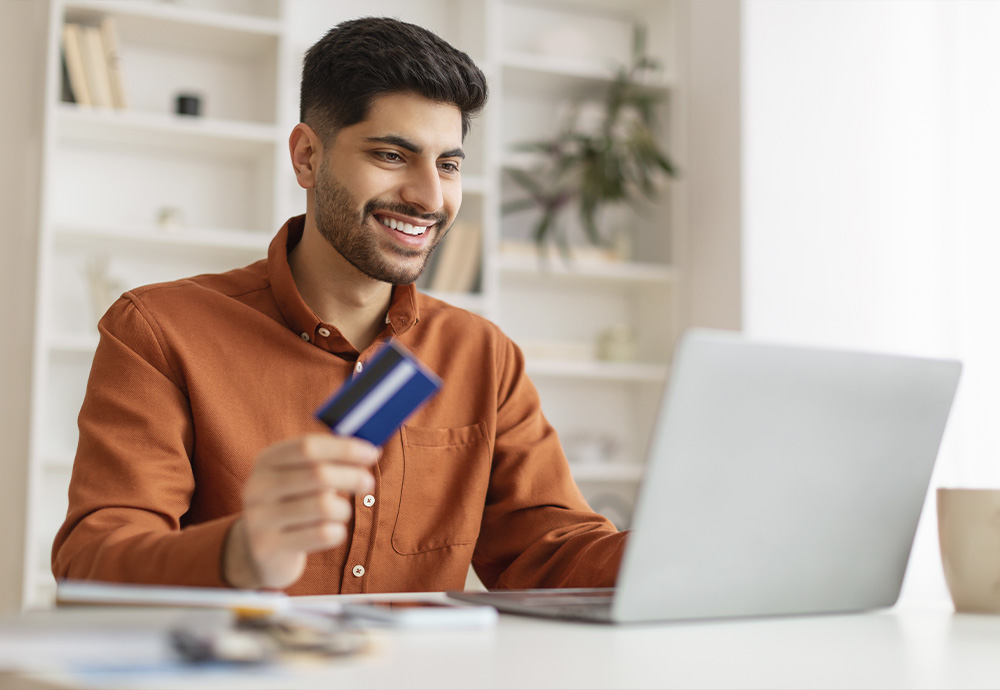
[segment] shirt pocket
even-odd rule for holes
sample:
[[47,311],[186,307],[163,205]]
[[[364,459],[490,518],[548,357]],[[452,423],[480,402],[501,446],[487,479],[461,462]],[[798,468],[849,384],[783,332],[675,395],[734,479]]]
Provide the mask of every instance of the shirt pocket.
[[455,428],[429,428],[404,425],[401,429],[403,452],[403,476],[400,502],[392,537],[393,550],[402,555],[416,554],[452,546],[474,543],[478,537],[488,487],[490,462],[485,426],[481,423]]

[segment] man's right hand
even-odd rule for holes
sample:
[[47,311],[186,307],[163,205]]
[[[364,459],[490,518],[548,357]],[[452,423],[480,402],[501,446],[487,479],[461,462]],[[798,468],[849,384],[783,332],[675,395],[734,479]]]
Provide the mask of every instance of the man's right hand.
[[306,554],[335,547],[345,542],[353,508],[348,496],[373,489],[375,484],[371,468],[378,460],[380,449],[360,439],[324,434],[313,434],[280,442],[263,450],[256,458],[253,473],[245,488],[243,516],[232,526],[226,542],[223,565],[225,578],[233,587],[282,589],[296,582],[305,570]]

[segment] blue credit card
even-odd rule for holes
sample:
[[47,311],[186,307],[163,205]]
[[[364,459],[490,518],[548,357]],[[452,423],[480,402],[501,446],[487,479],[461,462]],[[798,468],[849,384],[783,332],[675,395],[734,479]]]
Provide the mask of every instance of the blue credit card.
[[393,340],[389,340],[369,363],[360,375],[347,381],[314,415],[336,434],[360,438],[379,446],[383,445],[410,415],[441,388],[441,379],[419,362],[409,351]]

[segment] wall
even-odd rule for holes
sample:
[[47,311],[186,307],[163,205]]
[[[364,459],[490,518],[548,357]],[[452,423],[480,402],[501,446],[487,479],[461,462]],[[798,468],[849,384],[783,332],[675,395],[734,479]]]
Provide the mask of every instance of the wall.
[[[1000,402],[1000,369],[995,354],[1000,346],[1000,324],[994,312],[1000,281],[996,266],[1000,217],[997,206],[1000,105],[994,70],[999,61],[1000,4],[973,2],[888,2],[749,0],[744,4],[744,321],[747,332],[764,337],[963,359],[965,370],[932,485],[998,485],[1000,436],[994,419]],[[937,544],[934,496],[930,494],[924,511],[903,593],[905,597],[946,597]]]
[[685,83],[687,141],[686,164],[681,171],[681,184],[686,185],[688,194],[687,217],[688,232],[684,262],[689,281],[686,305],[690,311],[683,322],[698,326],[739,330],[742,324],[742,237],[742,166],[741,3],[737,0],[693,0],[687,4],[688,35],[683,37],[687,59]]
[[3,220],[0,261],[0,324],[0,429],[0,576],[0,613],[19,610],[21,597],[30,391],[32,333],[34,304],[30,297],[33,292],[40,161],[47,2],[0,2],[0,93],[5,94],[5,107],[0,110],[0,149],[3,153],[0,168],[0,216]]

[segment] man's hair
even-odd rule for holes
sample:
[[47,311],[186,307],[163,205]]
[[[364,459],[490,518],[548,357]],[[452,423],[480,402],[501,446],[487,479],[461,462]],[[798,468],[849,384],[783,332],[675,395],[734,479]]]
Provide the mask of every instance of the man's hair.
[[343,22],[332,29],[306,52],[302,74],[300,104],[300,120],[310,126],[327,143],[340,129],[366,120],[374,99],[382,95],[410,92],[434,101],[456,105],[461,112],[463,139],[468,132],[471,119],[486,103],[488,90],[485,76],[470,57],[427,29],[391,18],[367,17]]

